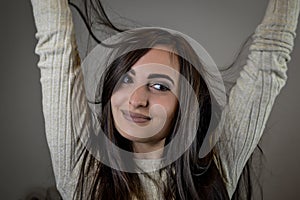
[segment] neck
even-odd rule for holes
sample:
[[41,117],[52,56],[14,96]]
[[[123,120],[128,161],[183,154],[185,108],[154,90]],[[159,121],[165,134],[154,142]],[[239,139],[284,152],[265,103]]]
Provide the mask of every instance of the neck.
[[165,139],[157,143],[149,143],[133,142],[133,149],[135,153],[135,157],[141,159],[158,159],[162,157],[164,144],[165,143]]

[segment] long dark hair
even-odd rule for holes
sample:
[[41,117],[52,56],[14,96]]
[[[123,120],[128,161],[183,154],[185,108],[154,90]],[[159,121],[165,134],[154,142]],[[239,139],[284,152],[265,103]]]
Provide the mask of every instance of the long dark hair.
[[[165,30],[153,29],[140,30],[130,36],[121,44],[117,51],[124,52],[129,46],[136,46],[145,45],[149,48],[141,48],[121,54],[117,52],[118,57],[109,65],[102,79],[103,87],[99,87],[100,100],[102,108],[99,120],[102,129],[104,133],[112,142],[121,148],[133,152],[131,142],[124,138],[118,133],[114,126],[110,103],[110,99],[116,86],[123,75],[144,55],[151,49],[158,45],[166,45],[174,50],[180,66],[180,72],[192,87],[197,98],[197,102],[192,101],[187,93],[187,88],[180,84],[180,91],[179,100],[184,108],[177,111],[177,116],[173,123],[173,129],[166,139],[166,145],[178,134],[183,138],[179,142],[183,142],[185,137],[189,138],[188,134],[191,134],[187,122],[197,120],[198,126],[196,137],[190,146],[182,156],[171,164],[166,167],[161,169],[159,173],[165,173],[167,180],[161,184],[146,173],[142,176],[145,176],[156,185],[162,194],[164,199],[227,199],[228,197],[223,180],[213,160],[214,151],[212,150],[208,155],[203,158],[199,158],[199,151],[205,137],[210,124],[211,114],[211,97],[207,86],[203,78],[197,70],[187,59],[200,66],[201,64],[191,46],[180,36],[171,34]],[[146,194],[147,188],[144,189],[138,174],[117,170],[109,167],[103,164],[92,156],[88,151],[85,151],[77,190],[81,199],[85,189],[89,190],[84,198],[99,199],[104,199],[108,198],[117,199],[130,199],[133,197],[140,199],[146,199]],[[134,160],[124,160],[120,153],[113,150],[109,144],[103,144],[105,147],[101,153],[109,159],[113,158],[118,160],[121,164],[130,164],[134,165]],[[199,120],[189,118],[193,103],[199,104],[200,116]],[[166,150],[165,155],[168,156],[173,153]],[[83,187],[90,184],[90,188]],[[94,177],[91,179],[86,177]]]
[[[136,35],[130,37],[132,41],[149,42],[147,46],[164,45],[171,46],[177,54],[176,56],[180,64],[180,72],[189,82],[197,96],[200,111],[200,115],[196,137],[192,144],[184,154],[170,165],[160,170],[160,174],[165,173],[167,178],[163,183],[156,180],[146,173],[143,175],[153,182],[161,191],[164,199],[229,199],[223,178],[219,172],[223,170],[217,167],[214,161],[214,149],[206,156],[200,159],[198,155],[212,117],[211,108],[211,102],[213,98],[210,93],[205,81],[193,65],[197,64],[201,64],[192,48],[182,37],[157,29],[152,29],[152,31],[140,32]],[[83,150],[82,157],[82,164],[75,197],[79,199],[131,199],[135,197],[138,199],[146,199],[147,195],[147,188],[143,188],[139,174],[125,172],[113,169],[103,164],[92,156],[87,150]],[[102,113],[99,117],[99,121],[105,134],[115,144],[125,150],[133,151],[130,141],[122,137],[116,130],[113,124],[113,120],[110,105],[110,98],[113,93],[115,87],[122,76],[144,55],[152,48],[142,48],[122,54],[123,49],[119,47],[120,55],[109,66],[103,77],[102,81],[103,85],[100,100],[102,108]],[[122,32],[124,30],[113,25],[106,14],[100,1],[92,1],[85,0],[85,12],[88,13],[87,7],[91,7],[103,26],[104,25],[115,32]],[[243,196],[247,199],[251,199],[252,193],[250,172],[251,168],[248,162],[238,185],[238,188],[234,194],[233,199],[238,199]],[[178,112],[172,132],[166,137],[166,145],[177,134],[179,121],[188,117],[187,113]],[[88,15],[84,15],[75,4],[70,3],[80,12],[86,24],[93,39],[98,43],[106,45],[94,35],[91,28],[93,23]],[[107,157],[112,156],[109,145],[103,144],[105,148],[103,154]],[[181,93],[179,101],[188,102],[185,95]],[[185,54],[189,60],[194,60],[191,64],[185,57],[179,56]],[[123,158],[117,156],[120,162],[124,162]],[[135,163],[133,159],[131,163]]]

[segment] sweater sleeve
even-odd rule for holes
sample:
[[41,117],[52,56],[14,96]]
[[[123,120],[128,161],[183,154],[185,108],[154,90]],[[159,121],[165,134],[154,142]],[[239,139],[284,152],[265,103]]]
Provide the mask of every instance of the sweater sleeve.
[[235,191],[239,178],[246,163],[256,147],[261,137],[276,97],[285,83],[287,78],[286,71],[293,45],[299,12],[299,0],[270,0],[262,22],[257,28],[254,34],[246,65],[244,66],[236,83],[230,92],[228,103],[225,107],[222,113],[221,120],[216,130],[221,133],[217,147],[219,159],[214,159],[220,168],[224,177],[230,198]]
[[71,199],[75,188],[78,176],[76,170],[72,170],[73,166],[71,160],[74,149],[75,140],[72,131],[73,130],[71,106],[73,101],[77,101],[81,108],[76,112],[81,114],[78,117],[82,123],[78,127],[85,129],[87,125],[86,121],[88,121],[89,111],[86,101],[82,75],[78,53],[76,49],[75,38],[72,17],[67,0],[31,0],[36,28],[37,30],[36,37],[38,41],[36,47],[35,51],[39,56],[38,66],[41,74],[42,96],[42,102],[46,136],[50,152],[57,188],[64,199]]

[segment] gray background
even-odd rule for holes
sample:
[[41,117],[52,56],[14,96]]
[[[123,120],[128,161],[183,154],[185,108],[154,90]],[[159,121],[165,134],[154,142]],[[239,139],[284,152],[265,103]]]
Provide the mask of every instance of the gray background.
[[[0,10],[1,34],[0,40],[1,58],[0,88],[1,94],[1,105],[0,119],[1,125],[0,156],[0,199],[21,199],[31,190],[36,187],[48,187],[55,184],[51,167],[48,148],[45,140],[43,119],[41,108],[41,93],[39,81],[39,72],[36,66],[38,58],[34,53],[35,39],[35,29],[29,0],[7,0],[1,2]],[[225,66],[230,64],[242,43],[254,30],[261,20],[267,4],[267,0],[190,0],[186,1],[172,0],[163,1],[129,0],[125,1],[117,0],[109,0],[110,7],[122,16],[135,20],[143,24],[166,27],[180,31],[187,34],[204,46],[219,66]],[[287,84],[276,101],[264,135],[261,143],[266,158],[263,181],[264,195],[265,199],[300,199],[300,175],[298,171],[300,168],[299,147],[300,138],[299,129],[300,106],[299,79],[300,71],[299,67],[300,61],[300,36],[295,41],[295,47],[289,67]]]

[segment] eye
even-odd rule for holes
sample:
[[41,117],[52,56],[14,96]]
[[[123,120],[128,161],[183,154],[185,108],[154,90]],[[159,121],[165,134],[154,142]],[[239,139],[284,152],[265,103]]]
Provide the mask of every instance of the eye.
[[150,86],[149,87],[154,89],[158,91],[164,91],[162,92],[166,91],[170,91],[170,88],[167,86],[163,84],[159,83],[152,83],[148,85]]
[[130,84],[133,83],[133,79],[132,78],[129,74],[125,74],[122,78],[121,81],[122,79],[122,83],[126,84]]

